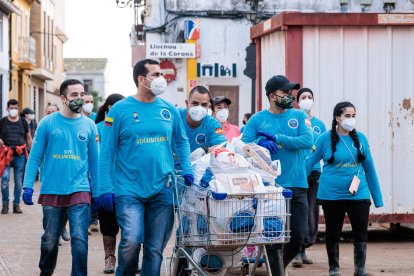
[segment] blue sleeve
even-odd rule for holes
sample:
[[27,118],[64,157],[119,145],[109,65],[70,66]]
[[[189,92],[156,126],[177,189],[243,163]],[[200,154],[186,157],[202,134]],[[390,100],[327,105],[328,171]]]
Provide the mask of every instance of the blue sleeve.
[[211,125],[210,129],[211,133],[211,141],[209,146],[211,147],[212,146],[219,145],[223,143],[227,142],[227,140],[222,131],[218,133],[216,131],[217,129],[221,129],[222,128],[218,121],[216,119],[212,118],[210,119],[213,119],[209,121],[211,121]]
[[257,139],[257,134],[256,136],[257,128],[256,119],[257,117],[253,115],[247,123],[244,130],[242,137],[242,141],[245,143],[258,143],[260,139],[264,139],[263,138]]
[[281,134],[276,134],[276,143],[281,144],[283,148],[290,150],[298,150],[311,149],[313,145],[313,136],[310,121],[304,112],[299,121],[299,136],[291,137],[293,136],[288,136]]
[[309,176],[315,164],[321,160],[323,156],[324,152],[324,147],[323,138],[322,140],[320,136],[315,143],[314,147],[313,145],[312,153],[308,156],[305,159],[305,161],[306,175]]
[[325,133],[326,132],[326,128],[325,124],[321,121],[321,133]]
[[34,184],[40,163],[47,145],[47,138],[45,129],[47,126],[45,122],[41,122],[37,129],[36,136],[33,142],[32,148],[27,162],[24,177],[24,187],[31,188],[33,189]]
[[104,125],[102,129],[102,133],[100,149],[101,149],[99,159],[99,179],[97,193],[94,195],[98,196],[109,193],[114,193],[114,184],[111,176],[117,148],[118,144],[119,131],[120,127],[120,121],[121,119],[114,108],[111,108],[105,120]]
[[364,170],[370,192],[374,201],[374,205],[377,207],[382,207],[384,206],[382,198],[382,195],[377,175],[372,157],[367,140],[364,146],[367,149],[365,155],[366,158],[362,165],[363,165]]
[[97,129],[96,125],[92,125],[92,130],[90,133],[90,137],[88,147],[88,164],[89,172],[91,180],[92,194],[93,197],[96,197],[98,192],[98,173],[99,151],[99,138]]
[[188,174],[192,174],[192,170],[190,164],[190,148],[189,144],[182,121],[177,110],[173,107],[174,114],[173,129],[172,138],[173,140],[171,144],[175,152],[178,156],[181,163],[182,171],[182,175]]

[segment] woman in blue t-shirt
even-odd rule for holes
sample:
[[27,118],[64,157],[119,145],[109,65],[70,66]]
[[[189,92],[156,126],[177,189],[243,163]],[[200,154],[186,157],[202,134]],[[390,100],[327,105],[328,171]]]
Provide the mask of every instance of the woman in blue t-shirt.
[[[116,236],[119,231],[119,227],[116,216],[115,210],[112,212],[107,211],[100,207],[98,211],[98,216],[100,223],[100,230],[103,236],[103,241],[105,257],[105,262],[104,273],[114,273],[116,262],[115,254],[116,242]],[[111,107],[117,102],[125,98],[124,96],[120,94],[115,93],[108,96],[104,103],[99,109],[95,122],[97,125],[99,137],[101,140],[102,129],[104,122],[105,117]]]
[[371,195],[376,207],[383,207],[382,196],[367,138],[362,133],[355,131],[356,115],[356,110],[353,104],[349,102],[340,102],[335,106],[333,114],[332,129],[319,137],[316,142],[312,153],[306,160],[307,173],[310,173],[314,165],[323,158],[324,164],[323,172],[320,177],[317,199],[322,206],[324,213],[326,228],[326,246],[329,262],[329,275],[340,275],[339,268],[339,241],[345,215],[347,213],[351,224],[354,241],[354,254],[355,270],[354,275],[367,275],[365,268],[368,223]]

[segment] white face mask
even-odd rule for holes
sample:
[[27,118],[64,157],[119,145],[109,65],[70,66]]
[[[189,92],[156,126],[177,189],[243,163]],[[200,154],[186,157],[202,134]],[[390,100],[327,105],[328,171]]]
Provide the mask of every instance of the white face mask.
[[12,109],[8,111],[8,112],[11,117],[16,117],[18,114],[18,110],[16,109]]
[[31,120],[34,120],[35,119],[35,115],[33,114],[28,114],[28,118]]
[[[153,94],[157,96],[158,95],[160,95],[164,93],[167,86],[167,82],[163,76],[159,76],[151,81],[150,88]],[[143,86],[147,88],[149,87]]]
[[208,108],[207,113],[208,115],[212,116],[213,112],[211,108]]
[[299,104],[300,109],[306,111],[304,112],[309,112],[311,109],[313,105],[314,101],[310,99],[304,99],[300,101]]
[[207,114],[207,112],[206,108],[203,107],[199,105],[200,106],[193,106],[188,109],[189,116],[190,116],[193,121],[198,122],[204,119],[204,118]]
[[229,114],[229,110],[227,109],[223,109],[221,110],[216,113],[216,117],[218,121],[222,123],[226,121],[227,121]]
[[91,113],[93,109],[93,104],[91,103],[85,103],[87,104],[83,104],[82,107],[83,111],[87,113]]
[[342,119],[341,124],[342,128],[347,131],[352,131],[354,128],[356,123],[356,119],[354,118],[347,118],[343,120]]

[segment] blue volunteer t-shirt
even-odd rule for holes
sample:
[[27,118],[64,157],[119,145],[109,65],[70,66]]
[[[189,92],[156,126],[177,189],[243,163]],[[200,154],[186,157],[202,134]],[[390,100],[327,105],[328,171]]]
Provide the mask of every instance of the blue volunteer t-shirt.
[[[313,116],[310,121],[311,121],[313,134],[313,143],[315,144],[316,141],[322,133],[326,132],[326,128],[323,122],[319,119]],[[321,167],[320,162],[318,162],[314,165],[313,170],[320,172],[321,172]],[[307,153],[309,154],[312,152],[311,150]]]
[[257,131],[267,132],[276,135],[276,142],[280,148],[279,152],[271,156],[272,160],[280,159],[281,165],[281,175],[277,178],[276,182],[280,185],[286,188],[291,187],[308,188],[307,180],[304,163],[305,153],[312,148],[313,140],[311,125],[307,115],[304,111],[295,109],[289,109],[281,114],[273,114],[267,110],[261,111],[253,115],[247,123],[241,140],[246,143],[254,142],[258,144],[261,139],[267,138],[257,135]]
[[100,175],[99,190],[98,194],[113,193],[117,196],[126,195],[147,198],[157,194],[163,187],[169,176],[175,177],[172,147],[172,143],[175,143],[176,152],[181,161],[183,171],[183,175],[191,173],[189,144],[177,109],[170,103],[158,97],[152,103],[144,103],[131,96],[116,103],[110,110],[105,120],[101,137],[101,150],[99,171]]
[[[355,143],[349,135],[342,137],[336,145],[336,150],[334,155],[335,159],[332,165],[327,162],[332,156],[330,130],[320,136],[315,145],[313,153],[306,158],[306,169],[309,174],[313,165],[323,159],[324,163],[324,168],[320,178],[317,198],[321,200],[357,200],[370,199],[371,194],[375,205],[379,207],[383,206],[382,196],[373,160],[371,155],[367,138],[362,133],[357,132],[360,143],[360,149],[367,159],[362,163],[358,163],[357,158],[357,149]],[[348,190],[353,178],[357,173],[360,180],[360,183],[356,194],[352,195]],[[357,162],[357,167],[355,161]]]
[[196,128],[191,128],[188,124],[186,119],[187,109],[182,107],[179,111],[184,127],[186,133],[189,140],[191,153],[198,148],[203,147],[207,148],[216,145],[227,142],[227,140],[223,133],[222,127],[218,121],[214,117],[207,115],[202,121],[200,125]]
[[47,116],[40,121],[26,167],[24,182],[24,187],[33,188],[39,165],[42,161],[41,176],[41,185],[40,194],[67,195],[77,192],[85,191],[90,192],[88,174],[89,172],[93,189],[97,186],[98,176],[98,143],[99,139],[95,123],[83,115],[78,118],[66,118],[60,112],[56,112]]

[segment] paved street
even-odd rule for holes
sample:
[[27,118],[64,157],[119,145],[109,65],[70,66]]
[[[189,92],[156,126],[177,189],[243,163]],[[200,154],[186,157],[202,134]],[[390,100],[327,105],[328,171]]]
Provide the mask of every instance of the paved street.
[[[6,215],[0,215],[0,276],[6,275],[21,276],[38,275],[38,263],[40,251],[40,237],[42,233],[40,205],[30,206],[22,205],[23,214],[19,215],[10,213]],[[371,242],[368,247],[367,268],[376,275],[414,275],[414,239],[394,237],[383,231],[378,233],[370,234]],[[320,243],[311,248],[308,255],[314,259],[315,264],[298,269],[288,268],[289,276],[310,275],[327,275],[327,259],[324,244]],[[101,234],[94,232],[89,238],[89,275],[102,275],[104,257]],[[70,275],[71,258],[70,253],[70,245],[67,241],[60,247],[57,267],[55,275]],[[343,275],[352,275],[353,268],[352,243],[341,243],[340,261]],[[164,256],[170,255],[173,243],[171,240]],[[262,268],[260,275],[267,275]],[[35,188],[35,192],[39,189],[37,184]]]

